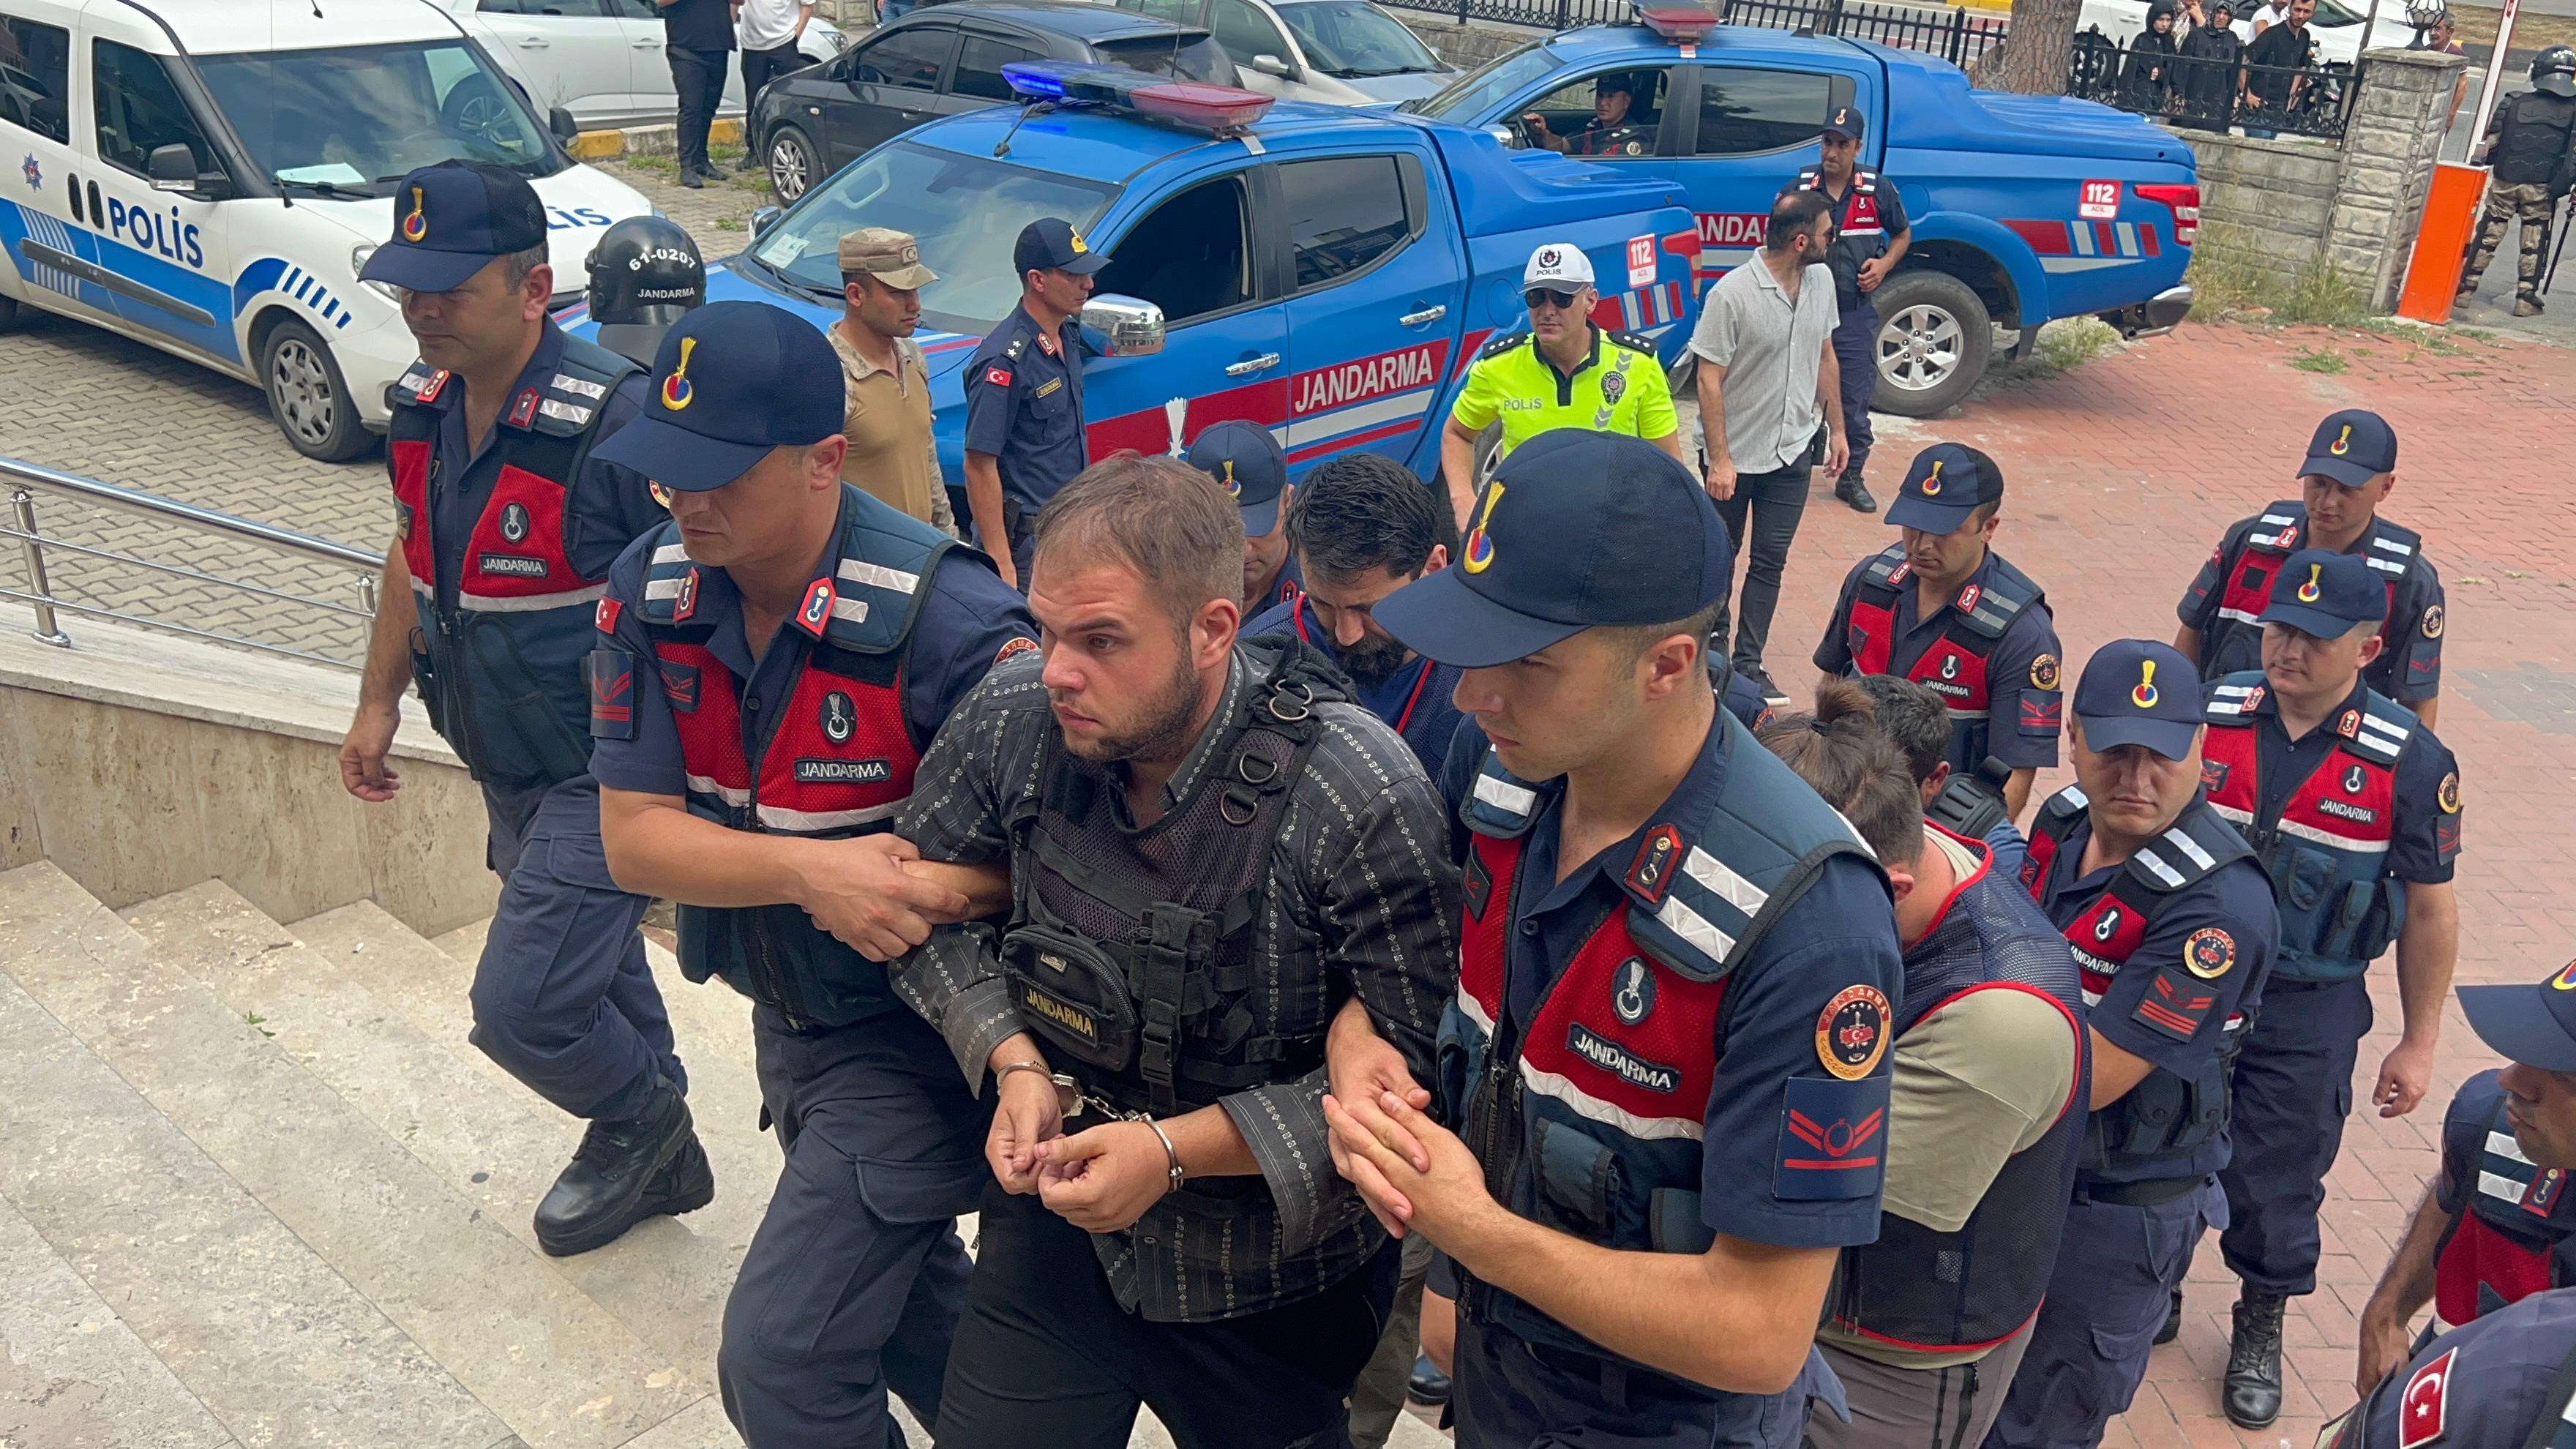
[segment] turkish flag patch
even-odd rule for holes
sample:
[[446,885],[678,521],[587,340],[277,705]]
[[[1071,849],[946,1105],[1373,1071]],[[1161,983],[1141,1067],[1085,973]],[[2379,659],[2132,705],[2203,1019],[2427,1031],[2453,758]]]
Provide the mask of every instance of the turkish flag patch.
[[595,613],[595,624],[598,631],[604,634],[613,634],[622,613],[622,602],[614,597],[603,596],[597,602]]
[[2450,1378],[2458,1350],[2454,1347],[2410,1374],[2399,1400],[2399,1449],[2420,1449],[2439,1440],[2444,1432]]
[[991,386],[1009,387],[1013,380],[1013,375],[1008,369],[997,366],[988,367],[983,376],[984,381]]

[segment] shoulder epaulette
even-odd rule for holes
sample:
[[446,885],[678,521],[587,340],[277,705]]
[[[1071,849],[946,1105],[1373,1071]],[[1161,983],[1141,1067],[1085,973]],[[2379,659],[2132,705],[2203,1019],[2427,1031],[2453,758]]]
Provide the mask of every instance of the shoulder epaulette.
[[1657,351],[1654,342],[1641,334],[1625,331],[1605,331],[1605,337],[1614,344],[1635,351],[1651,354]]
[[1531,335],[1525,330],[1506,333],[1499,333],[1490,339],[1478,353],[1478,360],[1488,359],[1508,352],[1527,343]]
[[2415,714],[2374,691],[2366,691],[2363,705],[2339,716],[2333,727],[2347,750],[2375,763],[2394,767],[2415,731],[2422,727]]
[[2267,686],[2260,670],[2248,670],[2224,676],[2211,686],[2210,696],[2204,707],[2204,718],[2207,722],[2232,725],[2242,723],[2256,711]]
[[2371,568],[2396,578],[2403,578],[2421,557],[2421,536],[2413,531],[2384,520],[2376,520],[2370,547],[2364,558]]

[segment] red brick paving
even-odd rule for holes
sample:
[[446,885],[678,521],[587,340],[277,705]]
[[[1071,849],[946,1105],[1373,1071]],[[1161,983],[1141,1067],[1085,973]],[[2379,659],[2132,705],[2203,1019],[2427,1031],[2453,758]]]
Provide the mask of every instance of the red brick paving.
[[[2393,420],[2401,436],[2400,482],[2387,512],[2422,533],[2448,587],[2445,681],[2437,731],[2462,760],[2468,827],[2457,883],[2463,925],[2459,981],[2531,981],[2576,953],[2576,694],[2576,413],[2576,352],[2518,343],[2459,342],[2467,354],[2448,358],[2367,334],[2193,326],[2049,379],[1994,387],[1955,418],[1917,425],[1884,418],[1871,480],[1884,500],[1916,448],[1940,439],[1974,443],[2000,460],[2010,484],[1999,545],[2049,590],[2072,679],[2094,647],[2119,635],[2171,638],[2176,600],[2225,524],[2295,490],[2293,472],[2314,422],[2338,406],[2368,406]],[[2287,1325],[2285,1413],[2271,1430],[2239,1433],[2219,1414],[2218,1389],[2235,1286],[2211,1240],[2194,1258],[2181,1340],[2156,1350],[2134,1406],[2104,1442],[2143,1449],[2219,1446],[2307,1449],[2321,1421],[2351,1405],[2356,1315],[2431,1170],[2442,1107],[2462,1079],[2495,1063],[2453,1008],[2447,1013],[2433,1091],[2411,1117],[2382,1122],[2365,1106],[2351,1121],[2322,1216],[2326,1246],[2317,1295],[2294,1302]],[[1791,563],[1770,665],[1793,691],[1813,675],[1805,661],[1848,561],[1887,543],[1887,528],[1820,495],[1811,504]],[[2384,961],[2372,975],[2379,1025],[2362,1050],[2355,1096],[2363,1101],[2400,1022],[2391,969]],[[2334,377],[2292,368],[2301,351],[2341,354],[2350,370]]]

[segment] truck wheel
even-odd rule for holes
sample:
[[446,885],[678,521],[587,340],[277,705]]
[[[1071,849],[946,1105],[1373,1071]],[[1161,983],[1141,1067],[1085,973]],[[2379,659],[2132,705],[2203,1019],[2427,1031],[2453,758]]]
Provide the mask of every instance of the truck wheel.
[[327,346],[311,328],[292,318],[278,322],[263,345],[259,375],[274,417],[286,439],[300,454],[325,462],[346,461],[367,450],[376,439],[363,425],[343,376]]
[[775,192],[783,203],[794,203],[820,178],[816,173],[818,152],[810,138],[795,125],[781,125],[770,135],[766,156],[766,166]]
[[1875,343],[1880,382],[1872,405],[1876,410],[1906,417],[1932,417],[1960,402],[1983,375],[1992,347],[1992,325],[1986,306],[1966,284],[1945,273],[1925,268],[1897,272],[1872,297],[1881,320]]

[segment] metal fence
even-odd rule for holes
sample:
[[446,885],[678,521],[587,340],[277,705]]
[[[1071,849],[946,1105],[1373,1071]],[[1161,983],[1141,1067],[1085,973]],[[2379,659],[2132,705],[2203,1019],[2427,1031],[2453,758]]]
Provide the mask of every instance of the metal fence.
[[[1941,10],[1860,0],[1717,0],[1716,9],[1725,23],[1863,40],[1936,54],[1964,68],[2002,40],[2009,29],[2006,17],[1954,8]],[[1384,0],[1393,6],[1440,16],[1462,25],[1484,20],[1553,31],[1581,25],[1627,23],[1635,16],[1631,0]]]
[[2236,125],[2252,136],[2267,133],[2342,141],[2359,96],[2360,69],[2339,63],[2316,67],[2251,66],[2238,61],[2134,53],[2122,49],[2093,27],[2078,35],[2071,59],[2068,94],[2188,128],[2223,132]]

